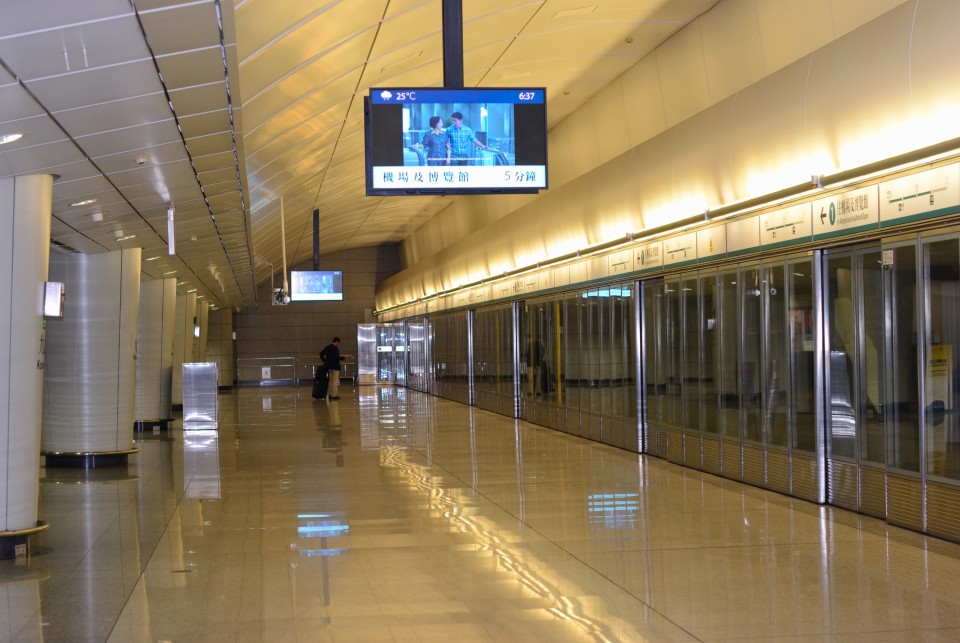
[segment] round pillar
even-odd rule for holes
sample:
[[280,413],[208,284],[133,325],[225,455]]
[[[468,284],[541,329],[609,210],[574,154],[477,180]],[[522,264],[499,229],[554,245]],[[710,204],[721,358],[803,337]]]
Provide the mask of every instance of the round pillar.
[[0,264],[0,336],[7,340],[0,343],[0,407],[7,411],[0,414],[0,555],[26,553],[27,536],[46,527],[38,518],[40,429],[41,425],[44,357],[43,306],[44,283],[47,279],[50,238],[52,195],[52,175],[30,175],[0,179],[0,257],[5,258]]
[[168,278],[141,282],[139,312],[136,369],[136,395],[134,428],[138,430],[151,429],[167,429],[172,418],[171,398],[174,324],[176,304],[176,278]]
[[79,254],[53,253],[50,258],[51,280],[65,282],[66,300],[63,319],[49,321],[47,329],[47,348],[42,429],[42,450],[47,466],[105,466],[126,463],[127,455],[135,452],[131,428],[134,418],[136,364],[135,355],[138,323],[141,249],[135,248],[97,254]]

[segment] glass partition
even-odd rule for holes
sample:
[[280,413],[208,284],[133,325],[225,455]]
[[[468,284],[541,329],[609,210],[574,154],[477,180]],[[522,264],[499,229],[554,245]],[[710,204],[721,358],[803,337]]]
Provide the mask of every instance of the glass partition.
[[960,303],[960,246],[957,238],[953,237],[923,243],[923,265],[925,312],[924,353],[924,417],[926,460],[926,471],[929,476],[954,480],[960,479],[960,431],[958,425],[957,409],[960,392]]
[[734,268],[721,270],[719,274],[721,300],[720,301],[720,332],[722,337],[719,348],[720,362],[719,392],[720,402],[719,422],[721,435],[728,440],[740,441],[741,432],[741,410],[743,399],[739,374],[740,354],[740,330],[741,326],[739,313],[738,270]]
[[890,346],[891,354],[888,362],[891,368],[889,381],[890,398],[887,430],[889,434],[887,463],[889,468],[914,473],[920,473],[920,418],[918,368],[920,361],[919,329],[917,315],[917,287],[916,248],[914,243],[885,249],[891,258],[889,264],[889,278],[886,283]]
[[790,407],[794,426],[792,448],[808,454],[815,454],[817,447],[816,420],[815,355],[814,291],[813,263],[810,258],[788,262],[789,304],[789,338],[791,355],[790,366],[790,377],[792,396]]

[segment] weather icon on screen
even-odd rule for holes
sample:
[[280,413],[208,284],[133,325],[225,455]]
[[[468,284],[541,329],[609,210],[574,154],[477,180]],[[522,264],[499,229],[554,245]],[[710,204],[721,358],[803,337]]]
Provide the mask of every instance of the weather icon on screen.
[[383,100],[387,100],[391,99],[393,95],[392,95],[391,91],[385,90],[381,92],[380,96]]

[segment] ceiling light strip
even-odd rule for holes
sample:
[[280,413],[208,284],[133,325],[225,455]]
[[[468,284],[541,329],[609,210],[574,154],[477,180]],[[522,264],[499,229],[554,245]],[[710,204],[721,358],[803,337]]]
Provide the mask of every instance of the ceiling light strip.
[[[175,123],[188,160],[193,171],[195,179],[203,194],[203,185],[191,153],[185,139],[179,118],[173,106],[169,91],[158,64],[157,59],[144,27],[140,12],[136,5],[136,0],[130,0],[139,29],[149,53]],[[207,197],[203,195],[203,199],[215,230],[222,250],[230,268],[243,306],[247,306],[247,301],[237,276],[233,261],[224,241],[211,206]],[[223,51],[223,32],[220,17],[219,0],[214,0],[219,26],[219,33],[221,44],[221,51]],[[254,302],[256,301],[256,294],[255,281],[252,278]],[[238,187],[242,196],[243,188],[242,182]],[[194,276],[202,283],[202,279],[194,272]],[[247,248],[250,253],[249,235]],[[231,131],[235,130],[231,121]],[[225,67],[224,72],[226,78],[227,71]],[[244,209],[244,219],[246,219],[245,207]],[[236,150],[236,142],[234,138],[234,146]]]

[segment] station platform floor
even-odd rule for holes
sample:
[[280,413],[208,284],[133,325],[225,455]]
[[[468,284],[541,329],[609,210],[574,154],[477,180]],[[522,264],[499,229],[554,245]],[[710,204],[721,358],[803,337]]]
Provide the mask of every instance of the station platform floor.
[[30,558],[0,561],[0,641],[446,641],[912,641],[960,641],[960,546],[887,525],[875,519],[797,500],[406,389],[387,386],[343,388],[339,402],[313,401],[308,388],[245,388],[221,394],[219,430],[186,428],[178,421],[167,431],[139,435],[128,466],[88,470],[41,468],[40,517],[51,527],[33,540]]

